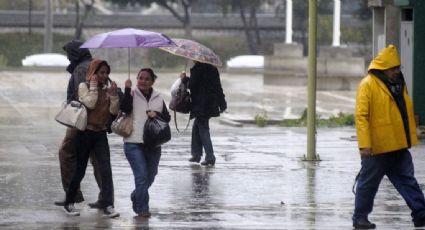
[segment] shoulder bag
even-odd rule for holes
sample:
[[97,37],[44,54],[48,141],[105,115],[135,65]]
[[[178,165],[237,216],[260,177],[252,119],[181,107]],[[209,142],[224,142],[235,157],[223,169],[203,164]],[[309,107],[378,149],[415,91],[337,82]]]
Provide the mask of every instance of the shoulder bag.
[[60,123],[68,127],[75,128],[79,130],[83,131],[86,129],[87,123],[87,110],[85,106],[80,102],[75,100],[71,100],[69,101],[65,101],[62,105],[61,109],[57,115],[55,116],[55,120]]
[[114,121],[112,123],[111,128],[112,132],[113,132],[123,137],[127,137],[131,135],[133,126],[133,122],[132,113],[128,114],[121,111],[120,111],[118,115]]

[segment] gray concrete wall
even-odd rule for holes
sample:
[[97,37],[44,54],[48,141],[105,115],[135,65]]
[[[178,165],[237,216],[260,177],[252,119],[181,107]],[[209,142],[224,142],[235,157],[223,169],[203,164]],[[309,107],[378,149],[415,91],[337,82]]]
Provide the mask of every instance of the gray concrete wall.
[[[322,90],[355,90],[365,73],[365,66],[364,59],[359,57],[352,57],[352,49],[341,47],[320,47],[319,57],[317,59],[317,89]],[[307,86],[307,72],[308,58],[302,56],[302,46],[297,45],[279,44],[275,44],[275,55],[271,56],[265,56],[264,61],[264,84],[273,85]]]

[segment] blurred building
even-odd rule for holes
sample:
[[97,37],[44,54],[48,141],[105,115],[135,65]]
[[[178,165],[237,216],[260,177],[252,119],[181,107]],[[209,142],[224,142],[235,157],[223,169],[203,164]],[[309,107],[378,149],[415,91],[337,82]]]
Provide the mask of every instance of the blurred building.
[[419,116],[420,124],[425,124],[425,96],[422,92],[425,81],[423,75],[425,71],[425,42],[425,1],[421,0],[369,0],[369,5],[373,11],[373,52],[375,56],[379,50],[385,47],[389,44],[393,44],[397,46],[400,54],[403,71],[409,93],[412,97],[416,114]]

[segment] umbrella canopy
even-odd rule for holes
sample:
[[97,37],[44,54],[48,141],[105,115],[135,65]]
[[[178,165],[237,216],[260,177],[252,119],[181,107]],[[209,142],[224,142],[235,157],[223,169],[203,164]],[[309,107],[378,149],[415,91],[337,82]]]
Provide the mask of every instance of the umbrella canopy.
[[173,38],[172,40],[177,46],[163,47],[159,48],[163,50],[175,55],[198,61],[204,63],[208,63],[217,66],[221,66],[222,63],[219,57],[212,50],[201,44],[197,42],[191,40],[185,39],[181,39]]
[[142,30],[130,28],[121,29],[96,35],[87,40],[80,48],[135,48],[139,47],[150,48],[154,48],[166,46],[175,46],[172,40],[167,37],[166,35],[156,32]]
[[80,48],[128,48],[128,78],[130,78],[130,48],[151,48],[166,47],[177,46],[174,42],[164,34],[156,32],[130,28],[121,29],[113,31],[99,34],[92,37],[80,46]]

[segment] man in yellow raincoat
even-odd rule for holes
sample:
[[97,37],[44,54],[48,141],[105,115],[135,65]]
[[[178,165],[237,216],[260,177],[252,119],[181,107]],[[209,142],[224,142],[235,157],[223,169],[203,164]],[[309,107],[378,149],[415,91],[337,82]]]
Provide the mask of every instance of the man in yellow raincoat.
[[408,95],[403,76],[400,70],[400,60],[395,46],[390,45],[381,51],[372,61],[368,68],[368,75],[361,81],[357,93],[355,118],[358,141],[361,158],[361,168],[358,179],[356,191],[354,213],[352,218],[354,227],[361,229],[372,229],[377,226],[368,220],[368,215],[372,212],[373,202],[382,178],[386,175],[405,201],[410,209],[414,227],[425,226],[425,201],[424,196],[414,176],[414,168],[411,155],[408,148],[418,143],[412,103]]

